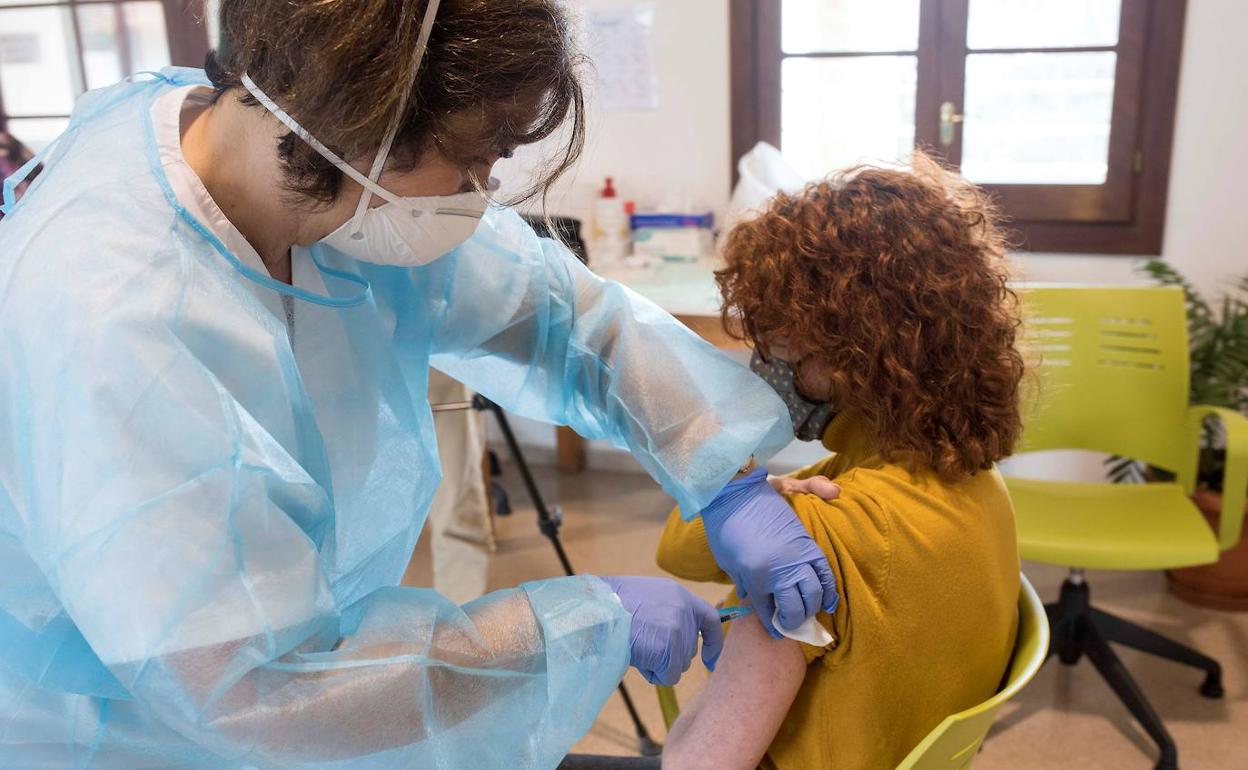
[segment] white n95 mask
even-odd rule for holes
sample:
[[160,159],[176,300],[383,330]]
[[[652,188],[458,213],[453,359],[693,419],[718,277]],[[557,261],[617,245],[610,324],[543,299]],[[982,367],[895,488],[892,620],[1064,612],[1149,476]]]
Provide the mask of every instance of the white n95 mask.
[[[391,200],[380,206],[366,209],[323,238],[321,242],[358,260],[372,263],[405,266],[416,266],[429,263],[446,254],[470,238],[482,217],[488,202],[486,195],[474,190],[447,196],[414,197]],[[492,192],[498,189],[498,181],[491,177],[486,191]]]
[[[410,267],[430,263],[471,238],[488,204],[488,193],[498,189],[498,181],[491,177],[484,191],[475,190],[446,196],[400,197],[377,184],[403,115],[408,95],[414,86],[440,0],[429,0],[413,54],[409,81],[367,177],[330,150],[309,133],[262,91],[246,73],[241,78],[242,85],[269,111],[325,159],[364,188],[353,217],[320,241],[327,245],[363,262]],[[388,202],[375,208],[369,207],[373,194]]]

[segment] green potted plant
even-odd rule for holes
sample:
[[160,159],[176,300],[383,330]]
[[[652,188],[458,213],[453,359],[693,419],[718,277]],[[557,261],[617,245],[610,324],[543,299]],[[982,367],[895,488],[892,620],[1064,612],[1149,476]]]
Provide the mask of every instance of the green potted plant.
[[[1185,293],[1190,344],[1190,403],[1227,407],[1248,416],[1248,275],[1243,276],[1235,287],[1235,294],[1225,296],[1217,309],[1196,292],[1180,273],[1163,261],[1156,259],[1145,264],[1143,270],[1160,284],[1181,287]],[[1193,603],[1223,609],[1248,610],[1248,531],[1248,527],[1239,544],[1224,553],[1216,564],[1167,571],[1168,584],[1175,594]],[[1215,528],[1222,504],[1222,483],[1225,458],[1224,442],[1218,422],[1205,423],[1201,441],[1197,487],[1192,499]],[[1161,469],[1146,467],[1130,459],[1116,457],[1108,459],[1110,480],[1121,482],[1173,479],[1172,475]]]

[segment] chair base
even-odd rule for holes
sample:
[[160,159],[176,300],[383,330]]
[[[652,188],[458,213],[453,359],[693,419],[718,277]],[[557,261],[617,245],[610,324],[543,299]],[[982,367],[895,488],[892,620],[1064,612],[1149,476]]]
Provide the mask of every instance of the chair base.
[[1089,588],[1080,571],[1075,571],[1063,584],[1058,602],[1044,605],[1052,629],[1049,656],[1056,655],[1064,665],[1074,665],[1085,655],[1158,746],[1161,753],[1155,770],[1177,770],[1177,748],[1161,720],[1110,646],[1111,642],[1206,671],[1206,677],[1199,689],[1200,694],[1209,698],[1222,698],[1223,692],[1220,666],[1217,661],[1154,632],[1091,606]]

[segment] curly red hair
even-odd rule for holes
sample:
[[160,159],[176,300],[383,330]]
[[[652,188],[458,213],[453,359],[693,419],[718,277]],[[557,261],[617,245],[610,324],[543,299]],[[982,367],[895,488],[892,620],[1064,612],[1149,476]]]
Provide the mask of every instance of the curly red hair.
[[804,370],[818,370],[828,398],[840,409],[857,408],[872,425],[883,456],[928,466],[947,478],[960,478],[988,468],[1010,453],[1022,429],[1017,395],[1025,364],[1014,344],[1018,328],[1017,297],[1007,285],[1004,237],[995,222],[993,206],[982,191],[919,154],[909,171],[860,166],[812,184],[799,194],[778,194],[761,214],[732,228],[725,242],[726,267],[715,274],[724,297],[724,324],[766,356],[777,350],[798,366],[799,385],[810,394]]

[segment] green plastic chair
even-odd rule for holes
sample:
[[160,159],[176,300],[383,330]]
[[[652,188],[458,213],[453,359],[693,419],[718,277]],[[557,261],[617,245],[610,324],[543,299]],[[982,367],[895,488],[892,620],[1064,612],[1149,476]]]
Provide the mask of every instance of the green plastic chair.
[[[1228,409],[1189,405],[1189,366],[1184,297],[1178,287],[1111,287],[1031,286],[1023,290],[1025,345],[1035,367],[1023,399],[1024,429],[1020,452],[1055,449],[1087,449],[1132,458],[1175,473],[1177,482],[1120,485],[1006,478],[1015,509],[1022,557],[1072,568],[1058,602],[1045,606],[1052,632],[1051,650],[1070,666],[1085,654],[1160,747],[1159,770],[1177,768],[1177,750],[1165,727],[1108,644],[1114,642],[1204,670],[1207,676],[1199,691],[1207,697],[1222,697],[1221,670],[1216,661],[1151,631],[1091,606],[1083,569],[1155,570],[1211,563],[1240,539],[1248,477],[1248,419]],[[1224,504],[1216,534],[1189,498],[1195,484],[1201,423],[1210,415],[1221,419],[1228,438]]]
[[[960,770],[969,766],[976,755],[999,709],[1031,681],[1044,663],[1049,646],[1049,629],[1044,608],[1037,594],[1025,576],[1020,576],[1019,625],[1015,647],[1004,684],[997,694],[983,703],[946,718],[911,751],[898,766],[898,770]],[[669,731],[678,716],[679,708],[673,687],[657,686],[661,710]]]

